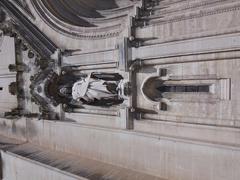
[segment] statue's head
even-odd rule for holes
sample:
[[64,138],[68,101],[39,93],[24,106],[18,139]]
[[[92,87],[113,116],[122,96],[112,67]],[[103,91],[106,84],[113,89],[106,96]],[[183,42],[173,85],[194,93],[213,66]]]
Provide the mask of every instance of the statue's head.
[[60,95],[67,97],[65,96],[71,96],[71,89],[70,89],[66,87],[61,87],[59,90]]

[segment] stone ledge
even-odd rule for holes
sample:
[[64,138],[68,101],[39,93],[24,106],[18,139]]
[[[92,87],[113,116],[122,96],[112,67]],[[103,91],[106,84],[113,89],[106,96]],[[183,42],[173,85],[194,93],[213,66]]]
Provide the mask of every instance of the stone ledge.
[[29,144],[25,144],[11,148],[6,151],[2,151],[1,154],[3,159],[4,167],[3,176],[4,174],[4,179],[12,179],[25,180],[34,175],[34,180],[50,179],[53,180],[77,180],[75,179],[88,180],[86,179],[93,180],[105,179],[112,180],[118,179],[127,180],[150,180],[162,180],[162,179],[141,173],[124,168],[119,167],[97,161],[81,157],[77,157],[69,154],[53,151],[39,147],[35,145]]

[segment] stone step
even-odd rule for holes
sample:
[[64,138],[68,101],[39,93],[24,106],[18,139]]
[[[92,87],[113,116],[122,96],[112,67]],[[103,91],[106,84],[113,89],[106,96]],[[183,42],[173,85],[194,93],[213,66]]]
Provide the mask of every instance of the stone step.
[[116,180],[160,180],[160,178],[138,172],[128,169],[111,165],[98,161],[89,159],[82,157],[78,157],[73,155],[60,152],[52,151],[45,148],[28,143],[24,144],[13,147],[1,152],[3,162],[4,166],[3,171],[3,180],[34,180],[74,180],[78,179],[101,180]]

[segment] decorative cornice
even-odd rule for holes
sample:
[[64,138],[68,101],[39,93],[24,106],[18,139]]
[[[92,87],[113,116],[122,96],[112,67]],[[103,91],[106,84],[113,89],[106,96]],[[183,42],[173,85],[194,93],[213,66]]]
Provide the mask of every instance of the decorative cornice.
[[149,24],[154,25],[165,24],[174,22],[178,22],[182,21],[187,20],[198,18],[204,17],[205,16],[209,16],[217,14],[228,13],[226,12],[236,11],[240,10],[240,5],[239,3],[226,7],[219,7],[212,10],[206,9],[208,10],[203,10],[197,13],[193,13],[186,16],[187,15],[182,15],[171,18],[165,20],[162,18],[157,19],[159,20],[149,20]]

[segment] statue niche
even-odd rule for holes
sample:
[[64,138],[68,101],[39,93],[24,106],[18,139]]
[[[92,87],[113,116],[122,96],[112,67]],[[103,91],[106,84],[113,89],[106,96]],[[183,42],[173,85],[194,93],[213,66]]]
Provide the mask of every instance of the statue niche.
[[122,104],[124,100],[122,96],[122,90],[123,78],[120,74],[116,73],[92,73],[88,75],[84,74],[80,75],[75,75],[70,71],[60,75],[61,76],[56,75],[50,79],[45,88],[46,93],[50,98],[55,100],[56,104],[66,104],[71,106],[83,105],[100,106],[104,106],[108,107],[114,105]]

